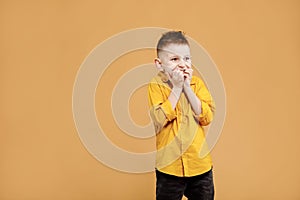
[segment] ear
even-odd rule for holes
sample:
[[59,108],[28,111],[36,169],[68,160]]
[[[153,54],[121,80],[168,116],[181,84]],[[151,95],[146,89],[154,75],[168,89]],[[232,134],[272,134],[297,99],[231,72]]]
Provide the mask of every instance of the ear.
[[161,60],[159,58],[155,58],[154,60],[156,67],[158,70],[159,71],[164,71],[164,69],[162,67]]

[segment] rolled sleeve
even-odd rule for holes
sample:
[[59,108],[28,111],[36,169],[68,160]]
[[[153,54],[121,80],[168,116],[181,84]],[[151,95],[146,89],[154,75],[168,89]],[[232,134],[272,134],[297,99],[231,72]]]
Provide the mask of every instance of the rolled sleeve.
[[164,104],[153,106],[150,110],[150,115],[152,119],[156,133],[159,133],[164,126],[169,122],[176,118],[176,114],[174,110],[172,108],[171,104],[168,100],[163,103]]
[[202,111],[200,115],[199,116],[199,122],[202,126],[206,126],[210,124],[212,122],[214,114],[214,110],[210,105],[205,102],[201,101]]
[[159,133],[163,127],[171,121],[176,118],[176,113],[175,109],[172,108],[171,102],[167,99],[166,88],[161,89],[161,84],[155,83],[150,83],[148,88],[148,92],[150,111],[150,115],[154,125],[156,133]]

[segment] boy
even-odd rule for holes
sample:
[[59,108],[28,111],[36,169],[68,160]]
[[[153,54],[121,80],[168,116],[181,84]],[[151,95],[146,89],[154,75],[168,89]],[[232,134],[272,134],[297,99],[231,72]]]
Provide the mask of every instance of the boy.
[[209,124],[212,120],[215,108],[212,98],[205,85],[201,79],[192,75],[193,71],[192,68],[189,43],[184,35],[181,31],[171,31],[162,35],[157,45],[157,57],[154,61],[159,73],[151,81],[148,87],[148,93],[150,109],[150,115],[154,125],[156,133],[156,145],[157,149],[156,162],[156,200],[181,200],[184,194],[190,200],[196,200],[205,199],[209,200],[214,199],[214,188],[212,172],[212,161],[208,152],[205,157],[200,158],[199,154],[202,149],[206,150],[206,146],[203,127]]

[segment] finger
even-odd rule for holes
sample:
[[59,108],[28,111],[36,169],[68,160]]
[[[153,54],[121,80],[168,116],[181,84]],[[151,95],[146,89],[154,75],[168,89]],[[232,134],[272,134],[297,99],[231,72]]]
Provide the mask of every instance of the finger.
[[184,71],[184,76],[186,77],[190,77],[192,74],[191,73],[186,71],[185,73]]
[[189,72],[187,73],[191,74],[193,73],[193,69],[189,68],[191,69],[187,69],[186,72]]

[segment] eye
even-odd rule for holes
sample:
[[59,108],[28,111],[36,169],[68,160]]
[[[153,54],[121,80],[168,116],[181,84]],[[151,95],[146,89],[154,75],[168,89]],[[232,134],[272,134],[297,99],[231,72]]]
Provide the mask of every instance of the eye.
[[180,59],[176,57],[173,58],[171,58],[171,61],[178,61]]
[[186,61],[190,61],[191,59],[192,58],[188,56],[183,59]]

